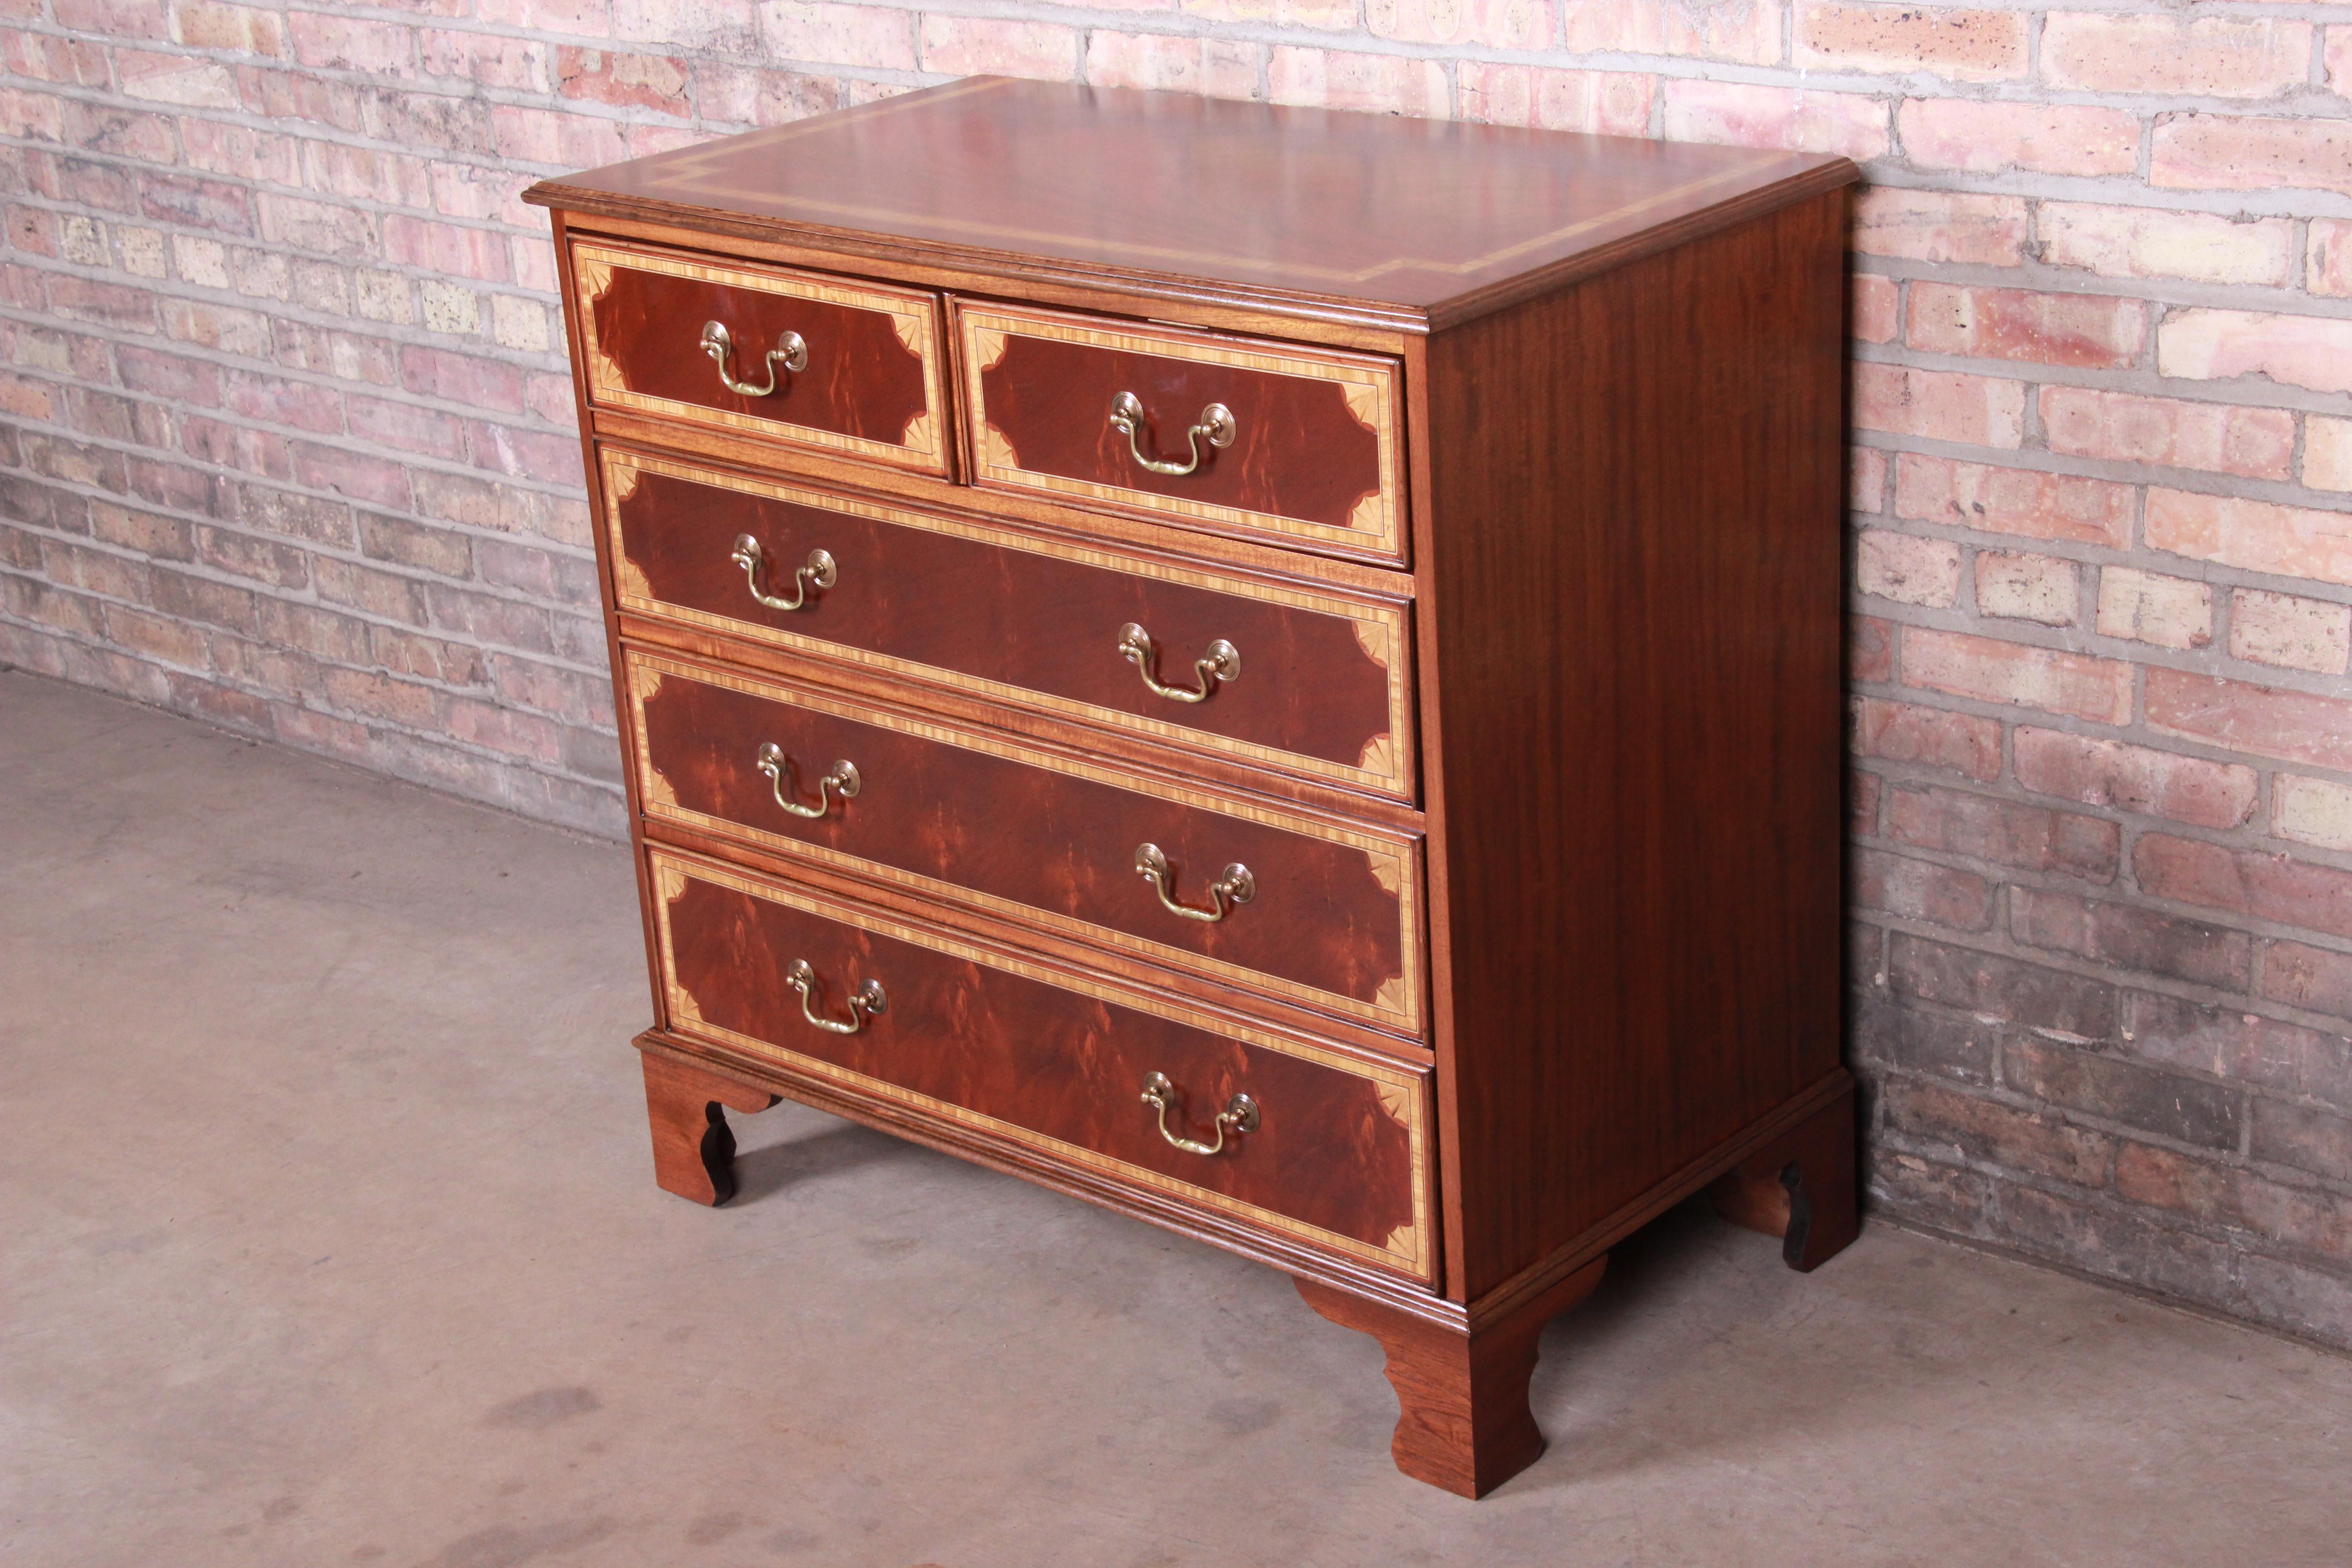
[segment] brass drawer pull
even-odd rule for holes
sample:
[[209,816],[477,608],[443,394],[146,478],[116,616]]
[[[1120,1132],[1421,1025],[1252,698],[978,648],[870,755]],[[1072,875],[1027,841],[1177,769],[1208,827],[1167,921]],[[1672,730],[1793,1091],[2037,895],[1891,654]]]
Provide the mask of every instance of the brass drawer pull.
[[720,321],[709,321],[701,329],[700,346],[715,363],[720,381],[728,391],[748,398],[772,396],[778,388],[777,369],[780,363],[784,370],[796,374],[806,368],[808,355],[806,342],[796,331],[784,331],[766,355],[767,384],[759,387],[735,378],[727,366],[733,346],[730,331]]
[[793,612],[807,605],[811,585],[820,589],[832,589],[837,578],[837,566],[834,558],[824,549],[812,550],[804,565],[794,573],[795,594],[790,600],[763,592],[760,582],[764,555],[756,537],[742,533],[734,542],[731,559],[745,573],[751,595],[761,606]]
[[1138,396],[1123,390],[1113,396],[1109,418],[1110,427],[1128,437],[1135,462],[1150,472],[1179,477],[1195,472],[1203,456],[1199,440],[1205,436],[1211,448],[1229,447],[1237,435],[1237,425],[1232,412],[1223,404],[1212,403],[1202,409],[1199,421],[1188,430],[1189,460],[1180,463],[1149,458],[1141,452],[1138,433],[1145,422],[1145,411]]
[[1249,901],[1255,894],[1255,878],[1245,866],[1236,863],[1227,865],[1219,879],[1208,887],[1214,908],[1202,910],[1176,901],[1170,894],[1171,871],[1166,856],[1157,846],[1147,842],[1136,849],[1134,862],[1137,872],[1152,884],[1164,909],[1185,919],[1213,923],[1223,921],[1235,906]]
[[879,981],[868,979],[847,998],[852,1019],[845,1023],[820,1016],[812,1009],[811,1001],[818,984],[813,967],[805,960],[793,960],[787,968],[785,980],[800,994],[804,1016],[811,1025],[828,1032],[845,1035],[860,1034],[871,1017],[887,1011],[887,995]]
[[1195,703],[1204,701],[1213,693],[1219,682],[1237,679],[1242,666],[1238,650],[1229,642],[1219,638],[1209,645],[1206,656],[1195,662],[1196,678],[1200,683],[1197,690],[1163,684],[1155,675],[1155,647],[1150,634],[1139,624],[1128,623],[1119,629],[1118,648],[1120,655],[1138,667],[1146,685],[1156,694],[1180,702]]
[[1228,1133],[1255,1133],[1260,1126],[1260,1110],[1255,1101],[1246,1094],[1237,1093],[1229,1100],[1226,1109],[1216,1117],[1217,1141],[1212,1144],[1187,1138],[1169,1130],[1167,1116],[1177,1097],[1173,1085],[1166,1076],[1157,1071],[1148,1074],[1141,1093],[1142,1102],[1157,1110],[1160,1133],[1169,1144],[1180,1150],[1202,1155],[1214,1155],[1225,1150]]
[[793,816],[811,819],[824,818],[834,804],[827,792],[844,800],[856,796],[862,786],[862,778],[856,767],[847,760],[837,761],[818,781],[820,801],[814,806],[804,805],[786,794],[788,777],[793,795],[797,794],[797,777],[794,763],[777,743],[762,742],[756,754],[757,769],[770,780],[777,805]]

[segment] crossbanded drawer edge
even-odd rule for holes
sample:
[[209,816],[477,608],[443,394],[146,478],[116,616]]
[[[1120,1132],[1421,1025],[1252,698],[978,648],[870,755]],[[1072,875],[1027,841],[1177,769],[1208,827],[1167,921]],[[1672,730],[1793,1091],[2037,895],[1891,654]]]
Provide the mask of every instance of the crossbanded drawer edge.
[[[704,1037],[753,1058],[782,1060],[796,1071],[1041,1152],[1053,1159],[1221,1214],[1316,1247],[1429,1281],[1433,1279],[1435,1259],[1431,1215],[1431,1120],[1428,1074],[1398,1062],[1380,1062],[1273,1034],[1091,976],[1056,970],[942,933],[926,931],[876,911],[648,845],[660,976],[668,1026],[679,1034]],[[1033,981],[1370,1080],[1385,1111],[1405,1128],[1409,1144],[1412,1220],[1377,1247],[1060,1140],[708,1021],[677,979],[668,907],[691,880],[698,880]]]
[[[803,486],[782,475],[772,479],[732,473],[614,447],[599,447],[607,536],[617,607],[657,621],[667,620],[937,685],[1007,704],[1143,735],[1181,747],[1217,752],[1255,765],[1330,782],[1404,802],[1414,803],[1412,704],[1409,664],[1412,647],[1404,604],[1333,596],[1141,558],[1120,552],[990,527],[987,523]],[[873,651],[761,623],[696,609],[658,598],[628,557],[618,511],[641,471],[916,529],[952,534],[996,546],[1347,619],[1367,655],[1386,672],[1388,729],[1352,766]]]
[[[1348,827],[1222,795],[1179,787],[1018,743],[1010,738],[899,715],[861,701],[795,688],[715,668],[682,663],[635,645],[625,645],[625,692],[635,732],[640,800],[648,816],[716,835],[745,838],[780,855],[803,858],[937,899],[960,901],[1063,935],[1261,992],[1306,1007],[1347,1017],[1425,1043],[1418,838]],[[1399,898],[1401,973],[1368,1003],[1226,960],[1222,960],[739,822],[683,807],[649,754],[645,703],[673,676],[1003,759],[1354,848],[1365,856],[1376,881]]]

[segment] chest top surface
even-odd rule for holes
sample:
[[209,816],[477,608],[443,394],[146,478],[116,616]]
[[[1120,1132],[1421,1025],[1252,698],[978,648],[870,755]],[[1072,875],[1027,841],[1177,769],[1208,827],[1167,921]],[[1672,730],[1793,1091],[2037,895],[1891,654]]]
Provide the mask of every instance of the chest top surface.
[[1566,133],[978,76],[944,86],[541,184],[526,199],[574,211],[685,225],[751,221],[782,237],[908,241],[987,270],[991,260],[1045,258],[1111,281],[1135,277],[1417,311],[1433,310],[1715,215],[1770,207],[1856,177],[1844,158]]

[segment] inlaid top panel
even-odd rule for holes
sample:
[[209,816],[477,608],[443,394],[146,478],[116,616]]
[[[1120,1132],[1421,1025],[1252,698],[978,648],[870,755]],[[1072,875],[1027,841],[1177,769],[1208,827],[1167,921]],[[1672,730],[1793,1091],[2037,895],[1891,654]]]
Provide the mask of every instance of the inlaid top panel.
[[1770,205],[1854,177],[1843,158],[1553,132],[983,77],[545,183],[528,199],[575,210],[689,224],[698,213],[756,218],[821,241],[828,232],[912,241],[960,253],[1053,258],[1086,268],[1418,310],[1439,306],[1729,204]]

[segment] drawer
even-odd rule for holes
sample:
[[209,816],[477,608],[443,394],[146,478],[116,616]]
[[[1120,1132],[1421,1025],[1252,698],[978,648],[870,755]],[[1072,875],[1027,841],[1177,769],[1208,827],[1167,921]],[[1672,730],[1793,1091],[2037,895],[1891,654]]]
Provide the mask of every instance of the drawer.
[[585,384],[593,403],[742,431],[939,475],[949,468],[938,298],[931,294],[752,264],[722,264],[659,250],[580,242],[572,247]]
[[956,308],[975,483],[1139,510],[1226,531],[1396,563],[1403,559],[1397,363],[1388,359],[959,300]]
[[618,602],[622,608],[835,658],[1031,709],[1206,750],[1339,784],[1410,799],[1409,647],[1403,604],[1317,592],[1003,529],[973,520],[605,447],[600,458]]
[[[1028,963],[1007,950],[901,922],[874,910],[652,847],[658,956],[669,1026],[1005,1142],[1128,1187],[1150,1190],[1308,1246],[1427,1280],[1433,1272],[1427,1074],[1402,1062],[1382,1063],[1195,1013],[1139,990]],[[1238,1094],[1256,1106],[1253,1131],[1219,1124]],[[1141,1098],[1156,1074],[1167,1083],[1168,1109],[1159,1113]],[[1170,1134],[1223,1148],[1211,1154],[1174,1147],[1161,1133],[1162,1116]]]
[[1422,1029],[1418,840],[1187,789],[977,730],[889,711],[827,694],[631,650],[625,655],[626,705],[635,727],[641,797],[647,817],[745,839],[774,852],[842,868],[1419,1038]]

